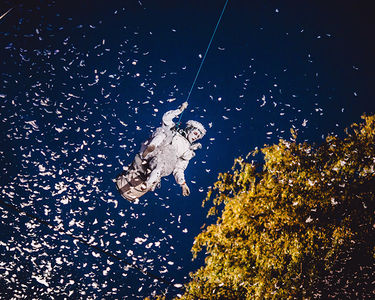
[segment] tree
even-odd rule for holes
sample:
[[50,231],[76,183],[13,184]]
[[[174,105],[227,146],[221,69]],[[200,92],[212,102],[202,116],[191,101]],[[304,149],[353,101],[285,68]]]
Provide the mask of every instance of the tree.
[[[209,225],[196,237],[192,250],[194,257],[205,247],[206,251],[205,265],[192,274],[182,299],[276,299],[311,298],[344,295],[370,296],[374,279],[375,247],[375,171],[375,116],[363,116],[364,122],[352,125],[342,140],[331,135],[319,146],[295,142],[296,135],[292,130],[293,142],[280,140],[278,144],[264,147],[261,151],[264,155],[263,170],[258,171],[254,162],[247,162],[242,158],[236,159],[231,172],[221,174],[204,202],[213,201],[208,216],[219,214],[216,224]],[[257,155],[255,150],[249,155]],[[351,278],[356,273],[357,279]]]

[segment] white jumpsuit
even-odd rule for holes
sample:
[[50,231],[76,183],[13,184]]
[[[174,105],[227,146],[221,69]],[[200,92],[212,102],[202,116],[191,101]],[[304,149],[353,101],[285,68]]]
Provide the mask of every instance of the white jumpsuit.
[[149,144],[145,144],[141,150],[145,149],[145,146],[153,145],[155,146],[155,150],[148,154],[145,158],[149,163],[150,168],[152,171],[146,183],[148,188],[154,190],[156,186],[164,176],[168,176],[173,173],[175,179],[177,184],[181,185],[185,183],[185,177],[184,172],[188,165],[190,159],[195,156],[194,149],[196,149],[195,145],[190,143],[181,133],[174,129],[175,125],[173,121],[174,118],[181,114],[181,110],[179,109],[169,111],[164,114],[162,119],[163,123],[161,127],[157,128]]

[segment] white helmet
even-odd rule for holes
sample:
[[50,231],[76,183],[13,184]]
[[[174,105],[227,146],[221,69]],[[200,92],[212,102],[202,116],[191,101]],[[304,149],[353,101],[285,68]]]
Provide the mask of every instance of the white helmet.
[[190,143],[192,143],[202,138],[206,133],[206,131],[203,125],[199,122],[192,120],[190,120],[186,122],[186,129],[185,127],[186,136]]

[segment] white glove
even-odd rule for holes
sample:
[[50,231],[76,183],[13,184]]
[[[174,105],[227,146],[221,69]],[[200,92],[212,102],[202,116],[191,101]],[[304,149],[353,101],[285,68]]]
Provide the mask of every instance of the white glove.
[[190,190],[186,183],[185,182],[181,185],[182,191],[183,196],[189,196],[190,192]]
[[203,146],[199,143],[196,143],[190,146],[190,150],[196,151],[197,149],[201,149],[202,147]]
[[180,107],[181,108],[179,108],[181,112],[185,110],[187,108],[188,104],[188,102],[184,102]]

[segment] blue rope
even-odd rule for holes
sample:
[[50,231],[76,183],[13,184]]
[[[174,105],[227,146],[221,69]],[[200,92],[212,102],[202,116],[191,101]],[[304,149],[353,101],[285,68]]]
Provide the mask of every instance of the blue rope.
[[[216,32],[221,20],[229,0],[226,0],[225,4],[223,8],[220,16],[217,22],[216,26],[212,35],[209,43],[203,58],[201,62],[200,66],[197,72],[194,80],[189,92],[186,102],[189,100],[191,93],[195,84],[204,62],[210,47]],[[180,123],[180,122],[183,112],[182,112],[179,119],[178,124],[179,127]]]

